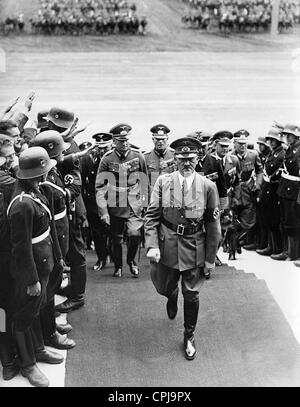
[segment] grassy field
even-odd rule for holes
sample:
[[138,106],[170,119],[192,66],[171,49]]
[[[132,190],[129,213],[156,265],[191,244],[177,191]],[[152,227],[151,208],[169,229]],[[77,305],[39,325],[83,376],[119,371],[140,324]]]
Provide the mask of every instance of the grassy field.
[[[225,36],[218,32],[205,32],[189,28],[181,22],[181,18],[185,11],[185,7],[180,0],[135,0],[140,15],[147,15],[149,22],[147,36],[140,36],[114,35],[106,37],[91,36],[79,37],[67,37],[33,36],[34,35],[0,37],[0,47],[9,52],[118,52],[179,51],[183,52],[190,51],[223,52],[250,52],[281,51],[296,48],[300,46],[299,28],[295,28],[293,33],[287,34],[281,34],[275,41],[268,33],[248,34],[234,34]],[[38,0],[27,1],[21,0],[0,0],[0,17],[23,11],[27,20],[34,14],[38,7]]]

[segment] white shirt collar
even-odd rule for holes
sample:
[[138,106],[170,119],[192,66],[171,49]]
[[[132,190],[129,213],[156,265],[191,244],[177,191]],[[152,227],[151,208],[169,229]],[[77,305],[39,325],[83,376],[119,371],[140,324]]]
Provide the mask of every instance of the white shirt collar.
[[185,179],[186,179],[187,183],[188,189],[190,189],[195,177],[196,172],[194,171],[190,176],[186,178],[181,175],[179,171],[178,170],[179,181],[182,188],[182,185]]

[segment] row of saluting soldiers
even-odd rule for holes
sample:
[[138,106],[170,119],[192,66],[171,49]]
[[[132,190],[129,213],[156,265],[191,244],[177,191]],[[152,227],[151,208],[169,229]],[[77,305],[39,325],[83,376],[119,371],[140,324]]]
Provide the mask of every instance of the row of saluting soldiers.
[[[1,334],[1,358],[6,380],[13,377],[20,371],[36,386],[47,386],[49,381],[37,367],[36,362],[61,363],[63,357],[45,349],[44,344],[61,349],[69,349],[75,346],[75,342],[65,336],[73,327],[57,325],[55,318],[57,312],[67,313],[83,306],[85,302],[86,270],[85,246],[83,238],[83,228],[87,219],[98,258],[93,270],[103,270],[110,256],[114,264],[114,277],[121,278],[124,272],[122,245],[125,238],[127,245],[127,264],[133,277],[138,279],[140,271],[136,255],[143,240],[144,217],[154,185],[160,175],[173,173],[177,170],[178,158],[168,142],[170,130],[167,126],[159,124],[150,129],[154,146],[153,150],[144,153],[130,144],[131,125],[119,124],[106,133],[100,132],[94,135],[95,146],[83,145],[81,151],[74,138],[80,132],[73,112],[55,107],[48,111],[39,113],[37,128],[25,127],[34,97],[32,93],[23,105],[18,101],[7,108],[0,123],[0,166],[1,232],[0,307],[7,311],[7,334]],[[271,255],[275,260],[293,260],[299,265],[300,250],[299,245],[300,215],[299,197],[300,183],[299,165],[300,149],[300,128],[289,124],[281,127],[277,124],[265,137],[258,140],[260,151],[248,149],[249,133],[243,129],[233,134],[228,131],[221,131],[213,135],[201,131],[191,133],[185,138],[197,144],[197,157],[196,172],[215,183],[218,193],[219,205],[214,215],[221,213],[222,239],[219,243],[233,261],[242,248],[253,249],[255,244],[259,254]],[[176,226],[177,235],[184,235],[185,230],[194,229],[193,225],[174,224],[171,218],[166,227],[171,229]],[[62,277],[67,270],[70,274],[70,285],[61,289]],[[54,294],[64,295],[67,299],[55,308]],[[188,145],[180,150],[183,156],[190,149]],[[221,264],[216,256],[215,265]],[[175,203],[170,199],[168,206]]]

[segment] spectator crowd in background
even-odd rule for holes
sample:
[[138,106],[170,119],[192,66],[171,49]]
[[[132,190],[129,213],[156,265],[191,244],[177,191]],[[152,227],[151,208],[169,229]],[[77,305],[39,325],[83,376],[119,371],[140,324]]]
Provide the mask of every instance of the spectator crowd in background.
[[[138,16],[136,5],[123,0],[63,0],[59,1],[55,0],[40,0],[40,7],[36,14],[28,21],[29,31],[34,34],[61,35],[98,35],[121,34],[146,34],[147,20],[145,16]],[[23,33],[25,29],[24,14],[20,14],[13,17],[9,16],[0,23],[0,29],[4,34],[15,33]]]
[[[214,25],[218,26],[219,30],[225,32],[230,32],[234,31],[243,32],[251,32],[268,31],[271,23],[272,5],[272,0],[182,0],[188,7],[186,14],[182,17],[182,21],[190,26],[202,29],[207,29]],[[280,4],[278,28],[279,32],[283,32],[291,29],[295,24],[299,24],[300,20],[300,0],[281,0]]]

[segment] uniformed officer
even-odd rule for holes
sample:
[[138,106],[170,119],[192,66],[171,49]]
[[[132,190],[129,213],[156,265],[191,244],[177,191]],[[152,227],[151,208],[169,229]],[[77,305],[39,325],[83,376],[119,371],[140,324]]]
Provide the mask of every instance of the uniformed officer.
[[14,162],[15,153],[13,145],[11,141],[6,139],[0,142],[0,309],[5,311],[5,332],[0,331],[0,359],[3,369],[3,380],[12,380],[19,372],[19,368],[17,364],[13,343],[11,328],[11,319],[12,305],[11,300],[13,292],[13,281],[10,272],[11,247],[10,240],[9,226],[6,214],[6,210],[10,202],[16,180],[15,173],[12,169],[12,165]]
[[281,175],[277,192],[280,199],[281,222],[288,239],[288,252],[287,254],[283,252],[278,255],[273,255],[272,258],[278,260],[296,260],[300,257],[299,248],[300,224],[300,140],[300,126],[292,124],[286,124],[284,128],[283,133],[286,137],[288,148],[286,152]]
[[284,143],[284,139],[279,128],[271,128],[266,137],[266,141],[270,144],[271,151],[264,164],[264,181],[262,185],[262,189],[260,194],[261,220],[262,227],[266,229],[269,232],[271,240],[270,244],[261,249],[257,249],[256,252],[261,255],[277,255],[282,252],[283,248],[282,234],[280,230],[280,210],[279,199],[277,192],[282,168],[285,155],[285,151],[282,145]]
[[129,137],[132,127],[126,124],[120,124],[110,129],[115,147],[113,150],[105,154],[102,159],[98,171],[96,182],[96,197],[100,215],[103,222],[111,227],[112,243],[112,253],[115,266],[114,277],[122,277],[122,246],[121,244],[126,225],[128,240],[127,263],[134,277],[138,277],[139,273],[138,266],[135,259],[141,239],[141,232],[143,225],[142,213],[144,208],[147,204],[148,198],[147,194],[149,185],[146,164],[144,156],[138,151],[133,150],[129,146]]
[[[50,209],[52,210],[55,224],[53,240],[59,244],[59,254],[60,258],[56,263],[51,273],[47,287],[47,304],[41,309],[41,322],[45,344],[58,349],[69,349],[74,348],[75,342],[63,335],[67,334],[73,328],[68,324],[60,325],[56,325],[55,318],[55,307],[54,296],[61,285],[66,256],[69,249],[69,223],[67,210],[66,193],[62,176],[55,165],[49,172],[45,181],[40,184],[40,188],[46,197],[50,205]],[[69,148],[70,144],[64,142],[62,137],[56,130],[48,130],[38,135],[34,141],[34,145],[42,147],[48,152],[49,157],[58,163],[64,160],[63,152]]]
[[70,142],[71,146],[68,150],[64,152],[65,157],[63,162],[58,164],[57,167],[63,177],[69,204],[69,251],[67,255],[67,262],[70,266],[70,275],[71,283],[63,290],[59,293],[67,297],[66,301],[56,306],[57,312],[67,313],[83,306],[85,302],[86,274],[86,265],[85,246],[82,234],[82,226],[86,218],[86,211],[82,196],[82,181],[80,172],[81,168],[80,160],[76,154],[81,152],[74,138],[74,132],[77,121],[74,117],[74,113],[63,108],[57,107],[51,108],[47,117],[49,129],[58,131],[63,137],[65,142]]
[[102,270],[106,264],[110,253],[109,246],[109,230],[100,219],[96,199],[96,190],[95,188],[96,178],[100,162],[103,156],[112,149],[112,135],[104,132],[93,135],[92,137],[96,142],[95,146],[90,152],[90,153],[83,158],[82,172],[83,194],[83,198],[86,206],[88,223],[91,230],[91,236],[94,243],[97,256],[97,261],[93,267],[94,270]]
[[40,147],[33,147],[23,152],[20,156],[17,175],[18,181],[10,204],[7,211],[9,223],[12,248],[11,272],[14,280],[14,291],[13,300],[14,308],[12,316],[13,326],[13,334],[19,357],[22,376],[27,377],[32,386],[45,387],[49,385],[49,381],[37,366],[36,362],[55,364],[63,362],[63,356],[45,349],[39,320],[41,307],[45,304],[48,280],[54,265],[54,259],[52,241],[50,235],[51,213],[46,199],[39,189],[39,183],[56,163],[50,159],[46,151]]
[[[259,250],[264,249],[269,246],[270,248],[271,243],[271,239],[263,219],[264,213],[262,210],[260,199],[260,195],[261,191],[260,191],[256,206],[256,215],[255,236],[255,240],[253,246],[253,250]],[[271,152],[270,146],[264,136],[260,136],[257,140],[258,150],[259,157],[262,163],[263,171],[265,170],[265,164]]]
[[[238,158],[240,169],[240,181],[234,190],[234,197],[236,204],[236,211],[239,223],[239,237],[244,236],[251,231],[252,232],[256,222],[256,206],[258,191],[260,190],[263,179],[263,168],[257,151],[247,149],[247,137],[243,135],[246,132],[243,130],[234,134],[237,136],[234,140],[234,150],[233,154]],[[244,248],[248,248],[246,244]],[[253,241],[249,243],[252,245]],[[254,241],[254,236],[252,236],[252,237]]]
[[236,156],[229,153],[229,149],[232,143],[233,134],[225,129],[224,131],[220,131],[214,134],[212,138],[215,148],[215,152],[211,155],[218,161],[219,161],[223,172],[228,199],[228,207],[224,209],[221,215],[221,224],[223,239],[223,248],[229,252],[229,260],[235,260],[235,253],[238,249],[236,239],[236,235],[235,231],[236,225],[236,220],[234,216],[234,211],[235,203],[233,199],[233,194],[234,188],[239,184],[239,162]]
[[174,158],[174,152],[168,145],[168,136],[171,130],[166,126],[162,124],[158,124],[151,128],[152,138],[154,145],[154,149],[144,154],[146,162],[151,188],[152,189],[159,175],[166,173],[171,173],[176,170]]
[[201,146],[198,140],[194,138],[185,137],[174,141],[170,146],[175,149],[175,154],[178,171],[171,174],[164,174],[158,178],[151,196],[151,201],[146,214],[145,229],[147,256],[152,261],[151,270],[151,278],[159,294],[168,298],[167,305],[167,314],[170,319],[175,319],[178,308],[178,284],[181,276],[182,293],[184,298],[184,355],[189,360],[195,359],[196,351],[194,333],[197,322],[199,307],[199,291],[205,276],[213,270],[219,242],[221,238],[219,197],[216,186],[213,182],[195,172],[198,150]]

